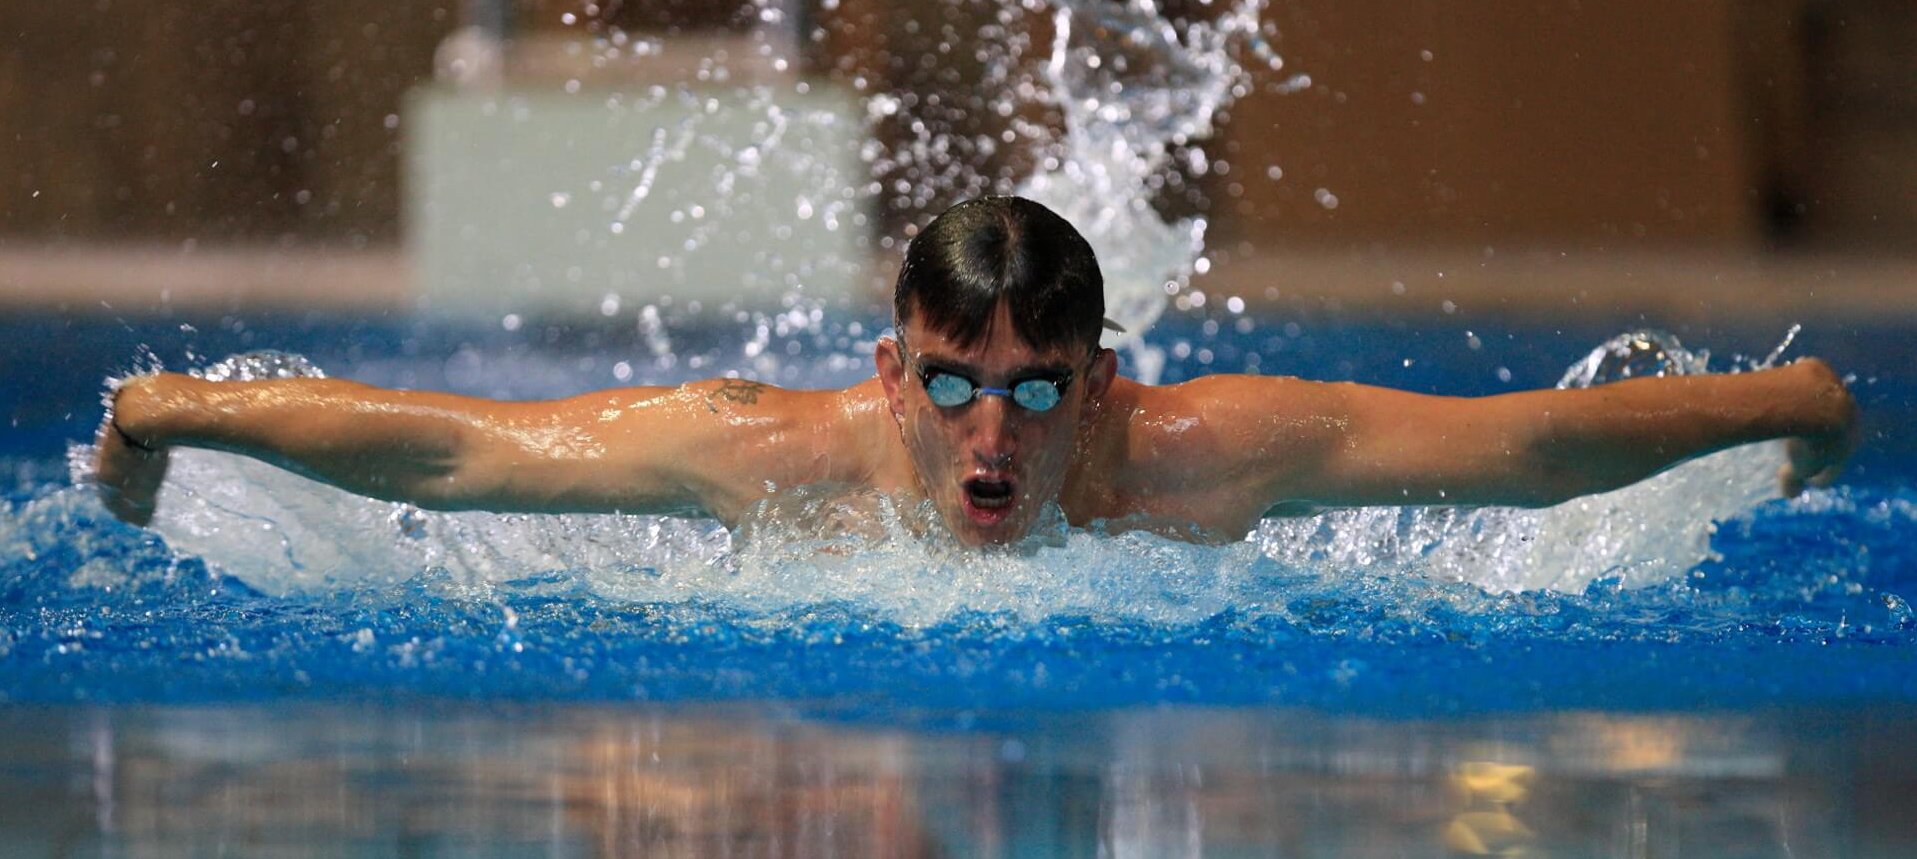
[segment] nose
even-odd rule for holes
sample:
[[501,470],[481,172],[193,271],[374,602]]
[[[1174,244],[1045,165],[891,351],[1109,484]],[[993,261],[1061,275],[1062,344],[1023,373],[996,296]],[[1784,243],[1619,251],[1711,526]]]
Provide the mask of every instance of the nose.
[[972,425],[972,447],[975,458],[987,468],[1002,468],[1010,464],[1016,452],[1017,442],[1014,424],[1016,407],[1005,396],[984,396],[975,401],[971,410]]

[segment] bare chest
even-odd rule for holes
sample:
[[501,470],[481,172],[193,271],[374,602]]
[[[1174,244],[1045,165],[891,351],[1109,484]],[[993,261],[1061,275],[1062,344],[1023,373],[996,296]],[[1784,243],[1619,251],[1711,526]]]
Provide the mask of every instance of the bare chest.
[[1059,500],[1068,521],[1075,526],[1117,533],[1139,530],[1203,542],[1227,542],[1241,539],[1255,527],[1264,512],[1259,504],[1222,476],[1197,470],[1167,473],[1162,463],[1121,460],[1073,474]]

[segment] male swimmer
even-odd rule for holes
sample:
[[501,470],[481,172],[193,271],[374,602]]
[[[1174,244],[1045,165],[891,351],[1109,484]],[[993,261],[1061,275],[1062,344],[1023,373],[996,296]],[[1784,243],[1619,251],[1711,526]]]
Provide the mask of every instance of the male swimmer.
[[365,495],[441,510],[706,514],[733,526],[758,503],[797,486],[820,485],[928,502],[965,545],[1015,542],[1052,503],[1072,525],[1152,530],[1193,539],[1240,540],[1264,517],[1360,505],[1547,505],[1633,483],[1703,453],[1766,439],[1789,438],[1780,482],[1786,495],[1833,480],[1854,443],[1857,409],[1841,380],[1819,359],[1743,374],[1634,379],[1588,389],[1531,391],[1478,398],[1428,396],[1356,384],[1223,374],[1162,387],[1117,377],[1115,354],[1097,346],[1103,319],[1102,278],[1091,248],[1068,222],[1037,203],[1012,196],[962,202],[936,218],[910,245],[894,291],[897,338],[879,342],[875,378],[842,390],[787,390],[741,379],[602,391],[554,401],[504,402],[319,379],[213,383],[172,373],[138,376],[123,384],[99,436],[97,479],[107,507],[135,525],[150,521],[172,447],[206,447],[249,455]]

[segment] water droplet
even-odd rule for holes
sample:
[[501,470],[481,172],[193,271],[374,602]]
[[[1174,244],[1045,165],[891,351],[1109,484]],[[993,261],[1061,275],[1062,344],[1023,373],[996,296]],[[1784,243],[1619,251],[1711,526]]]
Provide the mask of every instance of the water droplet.
[[1908,629],[1917,624],[1917,617],[1913,617],[1913,611],[1903,598],[1893,593],[1883,593],[1882,598],[1885,606],[1889,613],[1889,620],[1898,629]]

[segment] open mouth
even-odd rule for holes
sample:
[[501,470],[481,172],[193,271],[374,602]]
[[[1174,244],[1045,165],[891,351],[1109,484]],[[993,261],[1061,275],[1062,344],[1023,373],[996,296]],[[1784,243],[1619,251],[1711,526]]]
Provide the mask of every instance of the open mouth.
[[971,478],[963,482],[963,497],[967,514],[982,524],[995,524],[1008,514],[1015,499],[1015,485],[1009,480],[985,478]]

